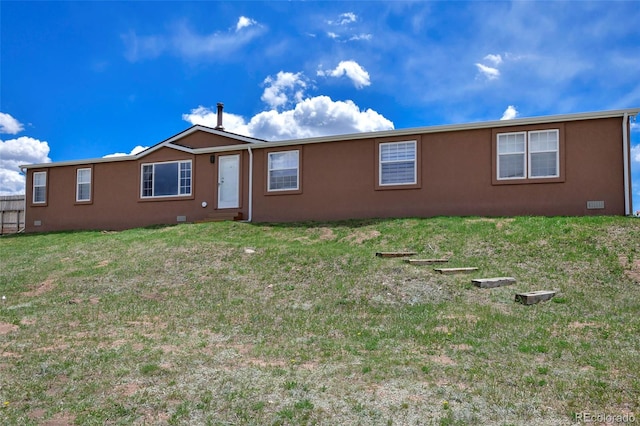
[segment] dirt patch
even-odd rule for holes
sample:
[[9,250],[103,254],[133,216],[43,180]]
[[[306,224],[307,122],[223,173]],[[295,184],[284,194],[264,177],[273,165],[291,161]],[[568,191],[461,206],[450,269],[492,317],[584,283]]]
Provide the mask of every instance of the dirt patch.
[[58,413],[48,420],[42,423],[42,426],[66,426],[70,425],[75,424],[75,418],[72,414],[66,413]]
[[126,397],[129,397],[134,395],[140,388],[139,384],[133,383],[129,383],[117,386],[116,385],[115,391],[120,394]]
[[577,321],[569,324],[568,327],[574,329],[582,329],[588,327],[595,327],[599,326],[597,324],[592,322],[587,323],[577,322]]
[[319,239],[322,240],[332,240],[336,238],[336,236],[333,231],[332,229],[324,227],[323,227],[321,228],[320,229],[320,234]]
[[32,325],[36,323],[37,322],[35,319],[31,318],[24,318],[20,320],[20,324],[25,325]]
[[49,278],[37,286],[34,290],[27,292],[23,292],[22,295],[28,297],[34,297],[39,296],[43,294],[52,290],[55,286],[52,279]]
[[0,335],[2,335],[10,333],[18,330],[19,328],[18,326],[8,323],[6,323],[0,322]]
[[45,415],[47,411],[41,408],[39,408],[31,411],[27,414],[27,417],[32,420],[38,420],[42,419]]
[[95,266],[98,268],[100,268],[108,266],[110,263],[110,261],[108,260],[104,260],[100,262]]
[[478,317],[472,314],[465,314],[461,316],[451,315],[449,315],[442,317],[443,319],[454,320],[464,320],[468,322],[473,324],[477,323],[478,319]]
[[373,230],[367,231],[357,230],[344,238],[344,240],[352,244],[361,244],[365,241],[377,238],[382,234],[378,230]]
[[640,259],[630,262],[626,256],[620,256],[619,259],[621,264],[625,271],[625,275],[631,279],[636,283],[640,283]]
[[455,361],[449,357],[445,355],[434,355],[429,358],[431,362],[442,365],[456,365]]
[[471,346],[467,344],[460,344],[456,345],[451,345],[451,347],[453,350],[460,351],[468,351],[472,349],[472,346]]

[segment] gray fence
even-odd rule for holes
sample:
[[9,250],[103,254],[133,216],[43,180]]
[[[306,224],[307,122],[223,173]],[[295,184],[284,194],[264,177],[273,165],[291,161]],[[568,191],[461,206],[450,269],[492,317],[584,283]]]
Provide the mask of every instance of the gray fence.
[[24,229],[25,219],[25,195],[9,195],[7,196],[0,196],[0,235],[19,232],[20,230]]

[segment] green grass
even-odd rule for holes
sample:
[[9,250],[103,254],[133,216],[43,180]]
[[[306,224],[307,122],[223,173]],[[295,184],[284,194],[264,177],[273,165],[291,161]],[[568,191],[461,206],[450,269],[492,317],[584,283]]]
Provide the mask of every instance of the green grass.
[[[77,232],[11,236],[0,238],[0,294],[7,298],[0,308],[0,424],[208,424],[282,424],[451,425],[568,424],[581,412],[640,416],[640,332],[640,220],[617,217],[554,218],[521,217],[517,218],[440,218],[267,225],[230,222],[159,227],[116,232]],[[469,275],[439,275],[429,266],[408,265],[400,259],[377,259],[376,251],[417,251],[420,258],[449,257],[449,267],[477,266],[480,271]],[[553,300],[529,307],[514,303],[514,292],[545,289],[558,291]],[[471,278],[515,276],[515,286],[479,290],[470,283]]]

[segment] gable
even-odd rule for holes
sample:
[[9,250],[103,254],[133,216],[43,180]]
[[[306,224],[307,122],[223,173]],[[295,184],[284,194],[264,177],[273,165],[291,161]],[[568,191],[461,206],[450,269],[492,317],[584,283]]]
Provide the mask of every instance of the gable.
[[248,144],[248,141],[240,140],[222,135],[211,133],[199,129],[171,143],[177,145],[193,149],[228,146],[242,144]]

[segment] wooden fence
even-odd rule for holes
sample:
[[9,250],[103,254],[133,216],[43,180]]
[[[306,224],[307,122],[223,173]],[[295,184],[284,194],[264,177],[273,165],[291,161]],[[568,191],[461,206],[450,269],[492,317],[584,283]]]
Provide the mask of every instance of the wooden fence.
[[8,195],[6,196],[0,196],[0,235],[19,232],[20,230],[24,229],[25,221],[25,195]]

